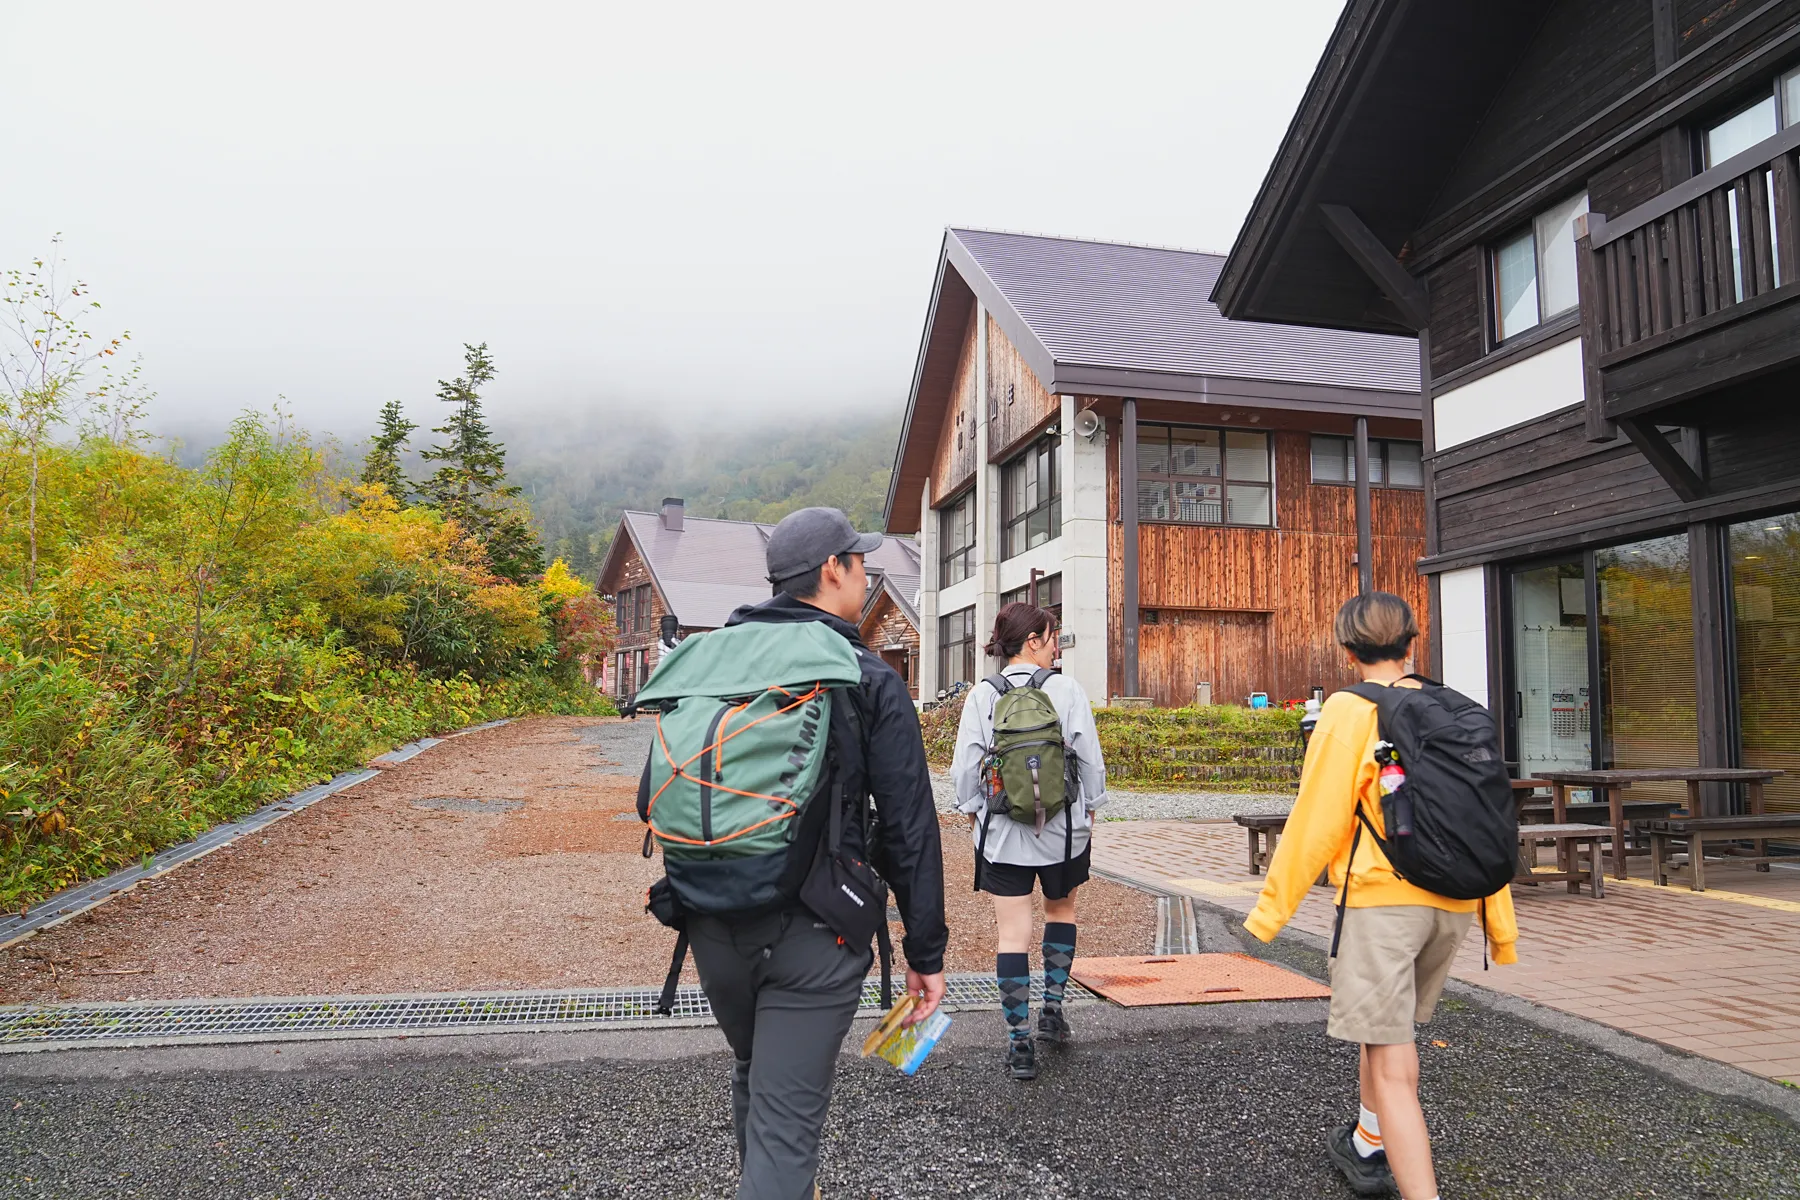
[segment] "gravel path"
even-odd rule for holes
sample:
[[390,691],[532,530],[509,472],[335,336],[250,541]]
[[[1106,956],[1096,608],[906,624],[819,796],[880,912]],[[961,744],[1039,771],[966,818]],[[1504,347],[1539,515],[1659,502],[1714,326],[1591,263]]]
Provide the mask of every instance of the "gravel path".
[[[728,1059],[715,1030],[514,1037],[15,1056],[0,1060],[0,1193],[19,1198],[306,1198],[731,1197],[736,1182],[726,1092]],[[1002,1034],[998,1014],[960,1014],[949,1038],[915,1079],[848,1057],[841,1063],[821,1180],[826,1197],[934,1200],[951,1194],[1021,1200],[1186,1196],[1336,1200],[1349,1196],[1322,1154],[1325,1129],[1355,1112],[1353,1051],[1324,1037],[1320,1002],[1149,1010],[1081,1009],[1075,1046],[1026,1087],[1002,1078],[995,1046]],[[1424,1100],[1433,1120],[1444,1196],[1589,1200],[1642,1197],[1778,1200],[1800,1196],[1800,1128],[1767,1110],[1696,1091],[1572,1039],[1462,1001],[1450,1001],[1424,1042]]]

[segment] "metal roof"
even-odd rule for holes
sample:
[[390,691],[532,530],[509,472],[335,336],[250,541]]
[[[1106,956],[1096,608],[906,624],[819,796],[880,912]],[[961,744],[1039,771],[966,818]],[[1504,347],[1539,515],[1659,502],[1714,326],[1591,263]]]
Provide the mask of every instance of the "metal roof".
[[[627,511],[621,518],[621,531],[643,556],[653,584],[683,628],[718,629],[736,608],[770,598],[764,547],[773,524],[684,516],[682,530],[670,530],[657,513]],[[888,535],[883,545],[864,559],[870,568],[917,578],[920,570],[918,549],[910,540]],[[617,538],[600,575],[601,590],[611,590],[607,581],[620,557],[621,539]]]
[[1419,385],[1417,342],[1408,338],[1227,320],[1210,298],[1226,257],[1220,254],[1117,243],[956,228],[948,231],[950,262],[965,274],[965,264],[983,276],[1002,302],[996,303],[977,279],[969,283],[992,311],[1009,306],[1052,365],[1042,381],[1052,393],[1083,390],[1109,372],[1204,376],[1416,394]]

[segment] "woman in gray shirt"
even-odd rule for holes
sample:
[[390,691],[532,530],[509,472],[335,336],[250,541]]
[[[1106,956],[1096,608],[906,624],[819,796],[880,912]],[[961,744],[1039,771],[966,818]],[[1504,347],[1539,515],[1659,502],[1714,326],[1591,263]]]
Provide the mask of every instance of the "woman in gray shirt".
[[[1055,1046],[1065,1043],[1070,1032],[1061,1001],[1072,965],[1076,939],[1076,889],[1089,878],[1091,813],[1105,803],[1105,769],[1090,703],[1081,686],[1069,677],[1053,672],[1038,683],[1056,710],[1075,785],[1063,810],[1038,828],[989,811],[983,765],[994,742],[994,713],[1002,691],[987,679],[971,689],[963,706],[952,773],[959,809],[968,815],[977,849],[976,886],[994,897],[997,932],[996,974],[1009,1031],[1007,1066],[1014,1079],[1031,1080],[1036,1074],[1035,1051],[1029,1026],[1029,942],[1033,924],[1032,892],[1041,885],[1046,913],[1042,947],[1045,983],[1037,1036]],[[1029,604],[1011,603],[1000,609],[986,653],[1007,662],[1001,673],[1013,687],[1029,686],[1035,675],[1052,667],[1059,647],[1054,615]]]

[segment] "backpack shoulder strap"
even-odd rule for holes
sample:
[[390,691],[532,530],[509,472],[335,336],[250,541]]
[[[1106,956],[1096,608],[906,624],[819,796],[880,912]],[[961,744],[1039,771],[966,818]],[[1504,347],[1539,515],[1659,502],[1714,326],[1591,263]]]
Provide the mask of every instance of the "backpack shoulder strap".
[[1056,672],[1049,668],[1039,668],[1031,675],[1028,686],[1041,690],[1045,682]]
[[1379,708],[1383,700],[1391,691],[1391,687],[1364,682],[1340,689],[1369,701]]
[[999,696],[1003,696],[1013,688],[1011,681],[1002,673],[998,673],[983,680],[995,689]]

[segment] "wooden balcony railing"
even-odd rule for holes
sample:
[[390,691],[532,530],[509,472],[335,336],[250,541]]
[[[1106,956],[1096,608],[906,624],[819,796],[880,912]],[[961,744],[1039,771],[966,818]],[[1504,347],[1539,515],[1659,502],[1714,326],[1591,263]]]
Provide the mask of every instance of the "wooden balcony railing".
[[[1607,369],[1731,322],[1777,300],[1771,293],[1800,294],[1800,166],[1800,126],[1796,126],[1615,218],[1589,214],[1585,232],[1577,225],[1577,268],[1588,376],[1589,436],[1605,437],[1609,419],[1622,416],[1601,392]],[[1654,395],[1635,399],[1632,408],[1645,411],[1653,406]],[[1680,398],[1672,389],[1659,403]]]

